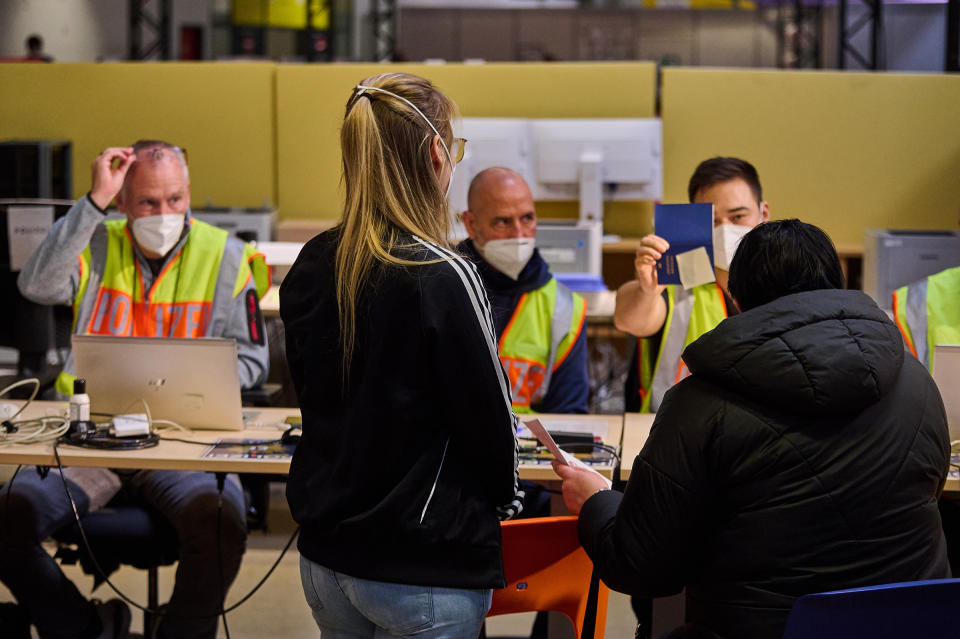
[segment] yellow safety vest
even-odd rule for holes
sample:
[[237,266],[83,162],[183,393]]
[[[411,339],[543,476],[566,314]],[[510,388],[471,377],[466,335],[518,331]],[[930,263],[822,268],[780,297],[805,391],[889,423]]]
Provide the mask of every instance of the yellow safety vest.
[[896,322],[910,351],[928,370],[932,370],[935,346],[939,344],[960,344],[960,267],[955,267],[930,276],[924,279],[894,291],[892,304]]
[[[147,289],[140,266],[133,252],[133,241],[126,219],[103,222],[107,232],[106,257],[99,287],[95,290],[88,290],[92,257],[89,244],[79,256],[80,280],[73,304],[74,317],[73,332],[79,334],[93,334],[119,336],[196,338],[206,335],[214,314],[213,305],[228,235],[226,231],[192,218],[187,241],[166,264]],[[245,243],[242,258],[234,280],[232,295],[237,296],[253,278],[259,298],[269,289],[270,274],[263,255]],[[63,394],[71,394],[75,375],[64,372],[57,378],[56,389]]]
[[642,397],[641,412],[657,412],[666,390],[690,374],[682,358],[683,349],[702,335],[716,327],[728,314],[723,289],[715,282],[698,286],[688,290],[672,285],[666,287],[668,298],[667,311],[656,359],[652,359],[653,343],[650,338],[638,338],[639,392]]
[[524,294],[519,301],[510,320],[499,341],[499,352],[502,365],[508,376],[511,384],[513,408],[516,413],[534,413],[532,406],[545,398],[551,376],[563,362],[573,347],[582,329],[586,312],[586,300],[551,278],[549,282],[538,289]]

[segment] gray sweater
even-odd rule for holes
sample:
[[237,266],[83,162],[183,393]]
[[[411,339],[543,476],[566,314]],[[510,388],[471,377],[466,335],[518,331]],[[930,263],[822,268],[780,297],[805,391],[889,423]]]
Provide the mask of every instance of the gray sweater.
[[[104,225],[105,215],[90,201],[87,195],[78,200],[66,215],[56,222],[42,243],[29,258],[18,276],[18,287],[25,297],[37,303],[72,305],[80,285],[81,273],[78,257],[89,244],[91,253],[91,269],[85,295],[75,312],[75,320],[91,313],[100,284],[107,253],[107,234]],[[269,360],[266,338],[261,326],[262,344],[255,343],[251,338],[246,305],[247,291],[256,288],[252,278],[240,294],[232,296],[233,283],[232,279],[218,284],[212,313],[205,336],[233,338],[237,342],[239,379],[244,389],[255,386],[265,381]],[[148,290],[156,278],[147,259],[134,241],[133,252]],[[222,261],[239,263],[242,258],[243,243],[230,237]],[[159,273],[187,241],[189,236],[188,231],[164,258]],[[225,273],[237,273],[232,264],[222,264],[219,276],[222,281]],[[64,372],[73,373],[72,354],[64,366]],[[75,321],[75,332],[82,332],[85,321]]]

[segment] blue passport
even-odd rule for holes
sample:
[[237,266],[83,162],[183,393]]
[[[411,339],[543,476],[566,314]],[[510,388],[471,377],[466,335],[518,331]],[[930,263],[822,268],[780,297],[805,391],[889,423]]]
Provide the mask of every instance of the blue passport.
[[713,264],[713,205],[709,203],[681,204],[657,204],[654,209],[654,233],[669,243],[670,247],[658,263],[658,283],[681,285],[677,266],[676,255],[701,247],[706,248],[711,264]]

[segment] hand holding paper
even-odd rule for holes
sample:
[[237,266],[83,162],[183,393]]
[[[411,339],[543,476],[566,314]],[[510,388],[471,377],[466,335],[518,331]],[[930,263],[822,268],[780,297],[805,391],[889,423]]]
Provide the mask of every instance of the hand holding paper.
[[563,481],[562,486],[562,493],[565,505],[571,514],[578,515],[586,500],[601,490],[610,490],[612,483],[596,471],[574,458],[574,464],[564,465],[557,461],[552,462],[553,468]]

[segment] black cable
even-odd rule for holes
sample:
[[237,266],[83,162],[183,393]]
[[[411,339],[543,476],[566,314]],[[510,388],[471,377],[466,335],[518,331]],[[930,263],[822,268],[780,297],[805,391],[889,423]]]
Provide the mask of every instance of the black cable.
[[[207,446],[213,446],[223,442],[207,442],[168,437],[159,436],[159,441],[169,441]],[[274,440],[258,440],[249,444],[253,445],[276,444],[282,443],[282,439],[276,439]]]
[[155,433],[121,438],[104,435],[89,435],[85,433],[72,433],[61,438],[61,443],[78,447],[106,450],[140,450],[157,446],[159,442],[159,438]]
[[9,517],[10,496],[12,489],[13,484],[16,478],[22,467],[22,465],[18,465],[10,479],[6,485],[6,493],[4,513],[4,517]]
[[135,602],[119,590],[110,580],[98,562],[92,550],[91,545],[82,526],[77,506],[65,477],[63,468],[58,449],[59,440],[54,440],[53,445],[53,452],[64,488],[72,509],[74,516],[75,522],[77,526],[86,551],[98,574],[119,597],[125,602],[146,613],[153,614],[157,614],[158,610],[151,610]]
[[611,459],[615,461],[615,465],[620,463],[620,457],[616,447],[605,444],[593,442],[568,442],[557,446],[563,450],[572,449],[566,452],[573,452],[573,450],[601,450],[610,454]]
[[218,493],[217,514],[217,547],[218,575],[219,587],[221,596],[220,601],[220,614],[222,617],[224,628],[227,639],[231,639],[227,623],[227,619],[225,610],[226,590],[224,583],[222,549],[222,524],[223,502],[223,493],[225,485],[226,473],[222,472],[215,473]]
[[[146,613],[156,615],[161,614],[160,609],[150,609],[135,602],[123,593],[116,587],[96,560],[90,544],[82,525],[76,504],[63,473],[63,469],[58,450],[58,440],[53,441],[53,452],[65,491],[72,508],[75,522],[79,531],[85,549],[99,577],[125,602]],[[264,584],[278,566],[300,531],[300,526],[297,526],[274,563],[263,577],[245,596],[223,611],[225,614],[233,611],[250,599]],[[164,613],[168,616],[186,619],[207,619],[212,615],[171,615]],[[213,617],[220,616],[217,612]]]

